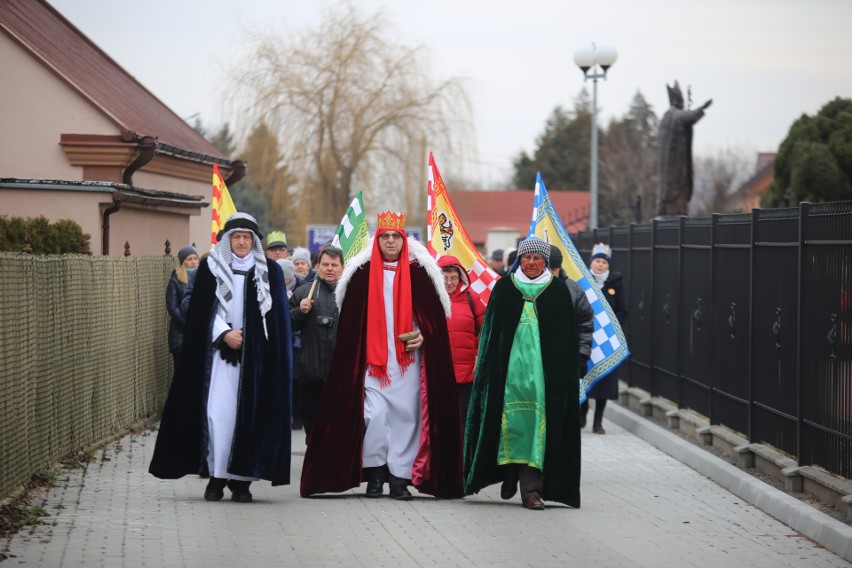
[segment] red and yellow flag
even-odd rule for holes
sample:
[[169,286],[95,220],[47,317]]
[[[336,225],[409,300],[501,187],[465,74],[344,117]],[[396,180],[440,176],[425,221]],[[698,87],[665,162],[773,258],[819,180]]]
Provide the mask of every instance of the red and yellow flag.
[[433,157],[430,151],[427,208],[427,250],[436,258],[445,255],[454,255],[468,272],[471,289],[478,293],[483,303],[487,304],[493,287],[500,276],[489,267],[472,242],[468,234],[462,225],[454,208]]
[[224,226],[228,217],[237,212],[226,185],[219,169],[218,164],[214,163],[213,166],[212,189],[212,204],[211,244],[217,244],[217,235]]

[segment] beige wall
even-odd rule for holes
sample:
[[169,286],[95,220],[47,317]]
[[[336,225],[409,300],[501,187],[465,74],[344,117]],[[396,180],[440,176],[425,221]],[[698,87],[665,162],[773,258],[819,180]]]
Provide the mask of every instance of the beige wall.
[[0,157],[0,177],[83,180],[82,168],[70,165],[59,143],[61,133],[78,133],[116,135],[119,129],[45,67],[23,50],[4,33],[0,33],[0,59],[2,63],[4,80],[0,92],[0,129],[5,141]]
[[140,208],[130,205],[125,205],[117,212],[110,216],[110,247],[109,254],[118,256],[123,255],[125,242],[130,244],[131,256],[156,256],[164,254],[164,244],[167,239],[171,242],[171,254],[175,257],[180,248],[190,243],[189,228],[186,215],[176,213],[172,214],[152,209]]
[[[172,178],[158,174],[145,172],[144,168],[133,175],[134,186],[149,189],[153,189],[193,195],[202,196],[205,202],[209,203],[212,198],[212,167],[210,167],[210,182],[200,182],[179,178]],[[189,219],[189,230],[186,243],[195,242],[201,252],[209,250],[212,209],[208,205],[200,210],[200,214],[192,215]]]

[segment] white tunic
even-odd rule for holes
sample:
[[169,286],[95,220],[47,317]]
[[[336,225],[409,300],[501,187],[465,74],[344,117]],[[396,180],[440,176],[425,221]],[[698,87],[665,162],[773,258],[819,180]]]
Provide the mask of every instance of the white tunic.
[[[237,413],[238,390],[240,380],[241,364],[233,365],[226,363],[216,350],[213,356],[207,411],[209,437],[208,444],[208,466],[211,477],[250,481],[258,479],[228,474],[228,469]],[[214,320],[211,342],[227,331],[243,329],[245,276],[237,273],[233,275],[231,310],[227,315],[219,302]],[[254,256],[250,254],[243,258],[234,256],[230,267],[235,270],[247,271],[255,264]]]
[[392,475],[406,479],[412,479],[412,469],[419,445],[421,429],[420,350],[415,351],[415,359],[403,375],[396,359],[394,322],[393,285],[396,271],[384,270],[384,304],[388,343],[388,356],[387,369],[392,384],[382,389],[378,379],[366,373],[365,382],[364,418],[366,429],[363,445],[363,467],[377,467],[387,464]]

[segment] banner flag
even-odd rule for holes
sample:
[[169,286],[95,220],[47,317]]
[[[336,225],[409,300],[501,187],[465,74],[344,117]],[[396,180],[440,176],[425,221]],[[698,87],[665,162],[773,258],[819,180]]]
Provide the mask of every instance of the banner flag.
[[555,209],[540,175],[536,175],[534,205],[529,232],[529,236],[536,236],[561,249],[563,256],[563,268],[569,277],[577,283],[586,295],[594,311],[594,329],[592,349],[586,377],[580,381],[580,403],[586,399],[588,391],[595,382],[609,373],[630,355],[624,333],[609,303],[603,295],[603,291],[593,283],[593,277],[563,225]]
[[228,217],[237,212],[226,185],[219,169],[218,164],[214,163],[213,166],[212,189],[212,202],[211,245],[217,244],[217,235],[224,226]]
[[339,248],[343,251],[344,261],[348,261],[367,246],[369,239],[369,232],[362,200],[362,194],[360,190],[352,201],[342,219],[332,242],[332,246]]
[[470,281],[470,288],[478,294],[482,302],[487,304],[494,284],[500,277],[494,270],[490,268],[472,242],[456,213],[431,152],[428,161],[427,208],[427,250],[436,259],[444,255],[451,255],[456,257],[467,271]]

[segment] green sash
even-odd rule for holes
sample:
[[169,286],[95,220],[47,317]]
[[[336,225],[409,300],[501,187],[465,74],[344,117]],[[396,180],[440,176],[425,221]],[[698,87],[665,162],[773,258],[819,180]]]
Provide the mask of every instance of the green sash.
[[539,322],[535,304],[536,297],[546,288],[548,283],[534,284],[519,282],[512,273],[512,281],[524,297],[524,305],[511,348],[505,386],[500,440],[497,459],[498,466],[513,463],[527,464],[540,470],[544,469],[546,426],[545,382],[539,330]]

